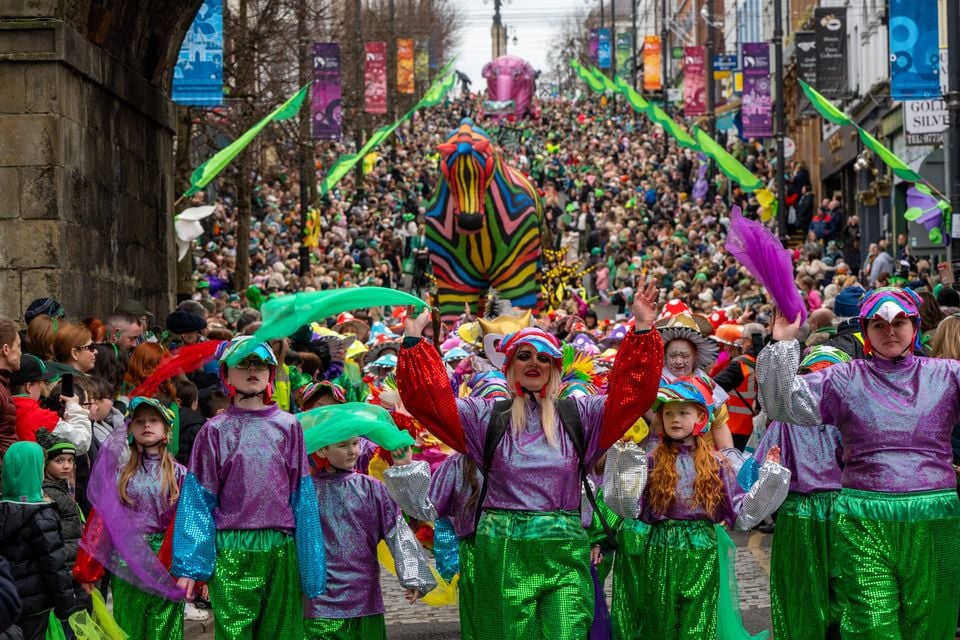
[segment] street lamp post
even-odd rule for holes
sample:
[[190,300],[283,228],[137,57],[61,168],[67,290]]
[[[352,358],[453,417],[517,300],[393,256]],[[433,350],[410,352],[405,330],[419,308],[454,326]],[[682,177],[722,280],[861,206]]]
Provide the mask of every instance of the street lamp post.
[[[784,149],[785,123],[783,60],[783,33],[782,0],[774,0],[774,19],[775,23],[773,37],[776,61],[775,68],[776,101],[775,106],[775,128],[774,132],[777,146],[777,162],[776,173],[778,233],[784,238],[787,234],[787,211],[785,197],[785,153]],[[959,0],[954,0],[956,4]]]
[[706,112],[708,132],[711,138],[717,139],[715,106],[716,102],[716,88],[714,78],[714,54],[716,47],[716,38],[713,15],[713,0],[706,0],[704,7],[706,15],[704,16],[707,27],[706,49],[705,53],[706,81]]
[[[947,4],[948,71],[948,81],[946,99],[949,117],[949,130],[946,148],[949,172],[948,186],[953,215],[960,214],[960,138],[960,77],[960,0],[946,0]],[[960,259],[960,239],[956,239],[956,229],[951,224],[951,240],[952,256],[954,260]]]

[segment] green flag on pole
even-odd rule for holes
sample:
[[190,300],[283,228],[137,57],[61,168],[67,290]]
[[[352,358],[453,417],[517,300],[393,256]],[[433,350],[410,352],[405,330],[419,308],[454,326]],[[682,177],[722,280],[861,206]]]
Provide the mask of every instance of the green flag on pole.
[[212,157],[195,169],[190,178],[191,186],[183,195],[190,196],[198,192],[210,182],[271,122],[285,120],[291,118],[298,113],[306,96],[311,83],[310,82],[232,143],[218,152]]
[[764,187],[763,182],[751,172],[707,133],[694,125],[693,129],[694,137],[702,151],[715,161],[719,169],[730,179],[738,183],[745,192],[752,192]]
[[841,111],[828,100],[808,84],[802,80],[798,80],[804,93],[811,104],[824,118],[833,123],[841,126],[853,124],[852,120]]

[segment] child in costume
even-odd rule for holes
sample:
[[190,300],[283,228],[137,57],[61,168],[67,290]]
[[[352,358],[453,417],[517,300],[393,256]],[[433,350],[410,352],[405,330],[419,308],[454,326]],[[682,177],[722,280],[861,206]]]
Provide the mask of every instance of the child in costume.
[[440,355],[419,337],[430,320],[429,310],[407,321],[397,372],[398,387],[406,410],[446,444],[484,467],[489,494],[481,487],[477,508],[481,513],[475,536],[475,580],[474,609],[486,617],[474,628],[478,639],[553,637],[557,640],[579,640],[587,635],[593,617],[594,599],[590,565],[590,545],[579,514],[583,475],[652,402],[662,366],[663,349],[658,333],[650,331],[656,315],[656,285],[652,284],[636,295],[633,309],[638,331],[626,337],[610,375],[610,395],[560,400],[558,394],[562,355],[556,338],[537,328],[525,328],[502,339],[498,347],[512,399],[502,401],[495,413],[495,400],[454,397]]
[[327,567],[327,589],[324,594],[305,603],[305,637],[309,640],[386,640],[386,634],[377,547],[381,540],[385,541],[394,559],[398,577],[410,604],[436,586],[418,540],[403,518],[400,509],[377,479],[354,471],[361,452],[360,435],[380,444],[412,443],[412,438],[394,425],[387,411],[381,407],[356,403],[319,408],[301,416],[307,430],[308,448],[318,463],[313,475],[326,547]]
[[64,564],[64,546],[60,531],[60,519],[54,504],[44,499],[41,489],[43,478],[44,453],[40,445],[33,442],[14,442],[3,457],[2,488],[0,507],[0,554],[10,563],[10,571],[16,585],[22,607],[17,624],[21,629],[26,640],[38,640],[45,637],[51,608],[62,622],[76,609],[76,601],[69,572]]
[[710,425],[713,401],[705,385],[692,378],[682,378],[660,387],[654,409],[660,416],[663,432],[661,442],[647,455],[632,443],[617,443],[608,454],[604,483],[608,505],[627,519],[639,517],[652,525],[644,553],[638,602],[641,638],[713,640],[718,634],[718,601],[721,585],[715,524],[722,523],[746,531],[775,510],[787,495],[790,473],[776,462],[779,452],[774,448],[760,471],[758,483],[745,495],[728,460],[701,437]]
[[295,417],[269,402],[277,361],[269,346],[245,335],[228,342],[219,358],[221,381],[233,403],[226,411],[207,421],[197,435],[183,488],[174,531],[172,572],[191,600],[197,582],[208,581],[218,639],[262,638],[267,634],[279,640],[301,640],[303,636],[302,598],[321,595],[325,582],[325,560],[315,492],[310,478],[302,430]]
[[[127,426],[129,458],[115,469],[115,490],[125,510],[117,516],[128,518],[155,553],[159,552],[171,529],[186,471],[167,450],[175,418],[173,411],[155,398],[134,397],[128,407],[130,418]],[[156,596],[115,574],[110,577],[114,598],[113,614],[119,626],[134,640],[182,639],[183,635],[184,603]],[[108,516],[98,502],[99,509],[94,511],[85,530],[73,576],[89,592],[104,575],[104,569],[98,549],[102,549],[105,523],[101,520]],[[95,473],[109,473],[105,466],[99,464]]]
[[70,442],[52,434],[42,427],[36,434],[38,444],[44,448],[46,457],[42,488],[45,496],[56,503],[60,514],[61,528],[65,549],[65,562],[68,570],[72,570],[77,557],[78,547],[83,528],[83,516],[70,488],[73,478],[76,447]]
[[434,522],[434,551],[438,572],[444,579],[451,580],[454,574],[459,573],[458,590],[460,625],[460,635],[463,640],[475,639],[476,614],[473,605],[475,572],[474,565],[474,551],[475,515],[482,476],[476,464],[467,456],[454,452],[431,474],[429,463],[423,460],[413,461],[411,449],[392,452],[393,465],[384,471],[384,482],[391,496],[398,502],[405,513],[418,520]]
[[[836,599],[832,592],[838,570],[832,547],[834,536],[832,532],[834,506],[841,488],[842,452],[840,432],[831,424],[812,429],[773,421],[748,463],[751,473],[756,467],[756,460],[763,460],[773,447],[781,448],[781,464],[791,471],[790,492],[778,512],[771,553],[770,592],[774,634],[779,639],[824,640],[838,636],[839,614]],[[798,372],[803,375],[819,371],[836,364],[850,361],[850,355],[834,347],[819,345],[810,349],[801,362]]]
[[919,347],[920,299],[912,290],[882,287],[867,294],[859,309],[866,357],[802,376],[797,375],[799,318],[792,323],[780,315],[774,325],[774,343],[762,350],[756,369],[763,405],[771,419],[809,427],[833,423],[840,431],[843,451],[842,488],[834,506],[834,548],[839,573],[835,590],[841,610],[841,633],[845,639],[895,639],[910,638],[940,640],[954,637],[960,603],[960,511],[950,440],[954,425],[960,422],[960,362],[914,356]]

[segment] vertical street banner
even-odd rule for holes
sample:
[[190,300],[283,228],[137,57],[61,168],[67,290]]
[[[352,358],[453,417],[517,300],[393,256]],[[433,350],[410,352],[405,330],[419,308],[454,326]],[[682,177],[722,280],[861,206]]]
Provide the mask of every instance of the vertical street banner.
[[612,64],[611,38],[611,34],[610,30],[606,28],[598,29],[598,67],[601,69],[610,69]]
[[705,82],[706,78],[705,51],[704,46],[689,46],[684,48],[683,68],[684,76],[684,116],[702,116],[706,111],[706,87]]
[[628,32],[617,33],[616,48],[616,74],[628,82],[632,82],[633,74],[633,40],[632,33]]
[[178,104],[193,106],[219,106],[223,104],[223,11],[222,0],[205,0],[185,36],[178,55],[172,86],[172,100]]
[[387,89],[386,42],[366,42],[364,46],[365,54],[364,77],[365,86],[364,95],[364,112],[384,115],[387,111]]
[[760,138],[772,136],[772,104],[770,74],[770,59],[768,43],[743,43],[742,48],[743,80],[742,105],[741,109],[743,133],[743,138]]
[[[811,86],[817,87],[817,79],[816,33],[812,31],[796,31],[795,40],[798,77]],[[798,114],[803,116],[816,114],[804,92],[798,91]]]
[[662,80],[661,75],[662,57],[661,44],[659,36],[645,36],[643,50],[643,90],[649,92],[662,90]]
[[894,100],[912,100],[934,98],[940,96],[939,59],[939,42],[937,0],[889,0],[889,39],[891,95]]
[[429,78],[430,55],[429,52],[429,42],[425,40],[417,40],[415,46],[415,81],[421,83],[429,83]]
[[397,38],[397,91],[401,94],[415,94],[414,63],[414,39]]
[[596,65],[598,61],[599,37],[599,30],[594,28],[595,29],[590,29],[589,44],[589,56],[591,64]]
[[814,10],[814,29],[816,40],[816,57],[817,61],[816,72],[817,80],[816,89],[826,98],[839,98],[847,94],[848,88],[846,8],[839,7],[825,8],[821,7]]
[[342,131],[341,53],[339,43],[327,43],[313,43],[313,84],[311,90],[311,110],[312,138],[320,140],[340,140]]

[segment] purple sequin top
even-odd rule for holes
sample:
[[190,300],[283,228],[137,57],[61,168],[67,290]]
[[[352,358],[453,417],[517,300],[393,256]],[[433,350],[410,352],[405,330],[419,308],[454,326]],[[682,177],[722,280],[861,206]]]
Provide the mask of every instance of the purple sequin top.
[[[163,478],[159,455],[147,454],[141,457],[141,464],[130,478],[126,488],[127,495],[132,504],[127,505],[129,515],[137,520],[138,528],[146,535],[155,534],[165,534],[176,513],[177,503],[170,504],[169,497],[163,494]],[[174,461],[174,472],[178,487],[182,485],[187,470],[184,466]],[[122,469],[117,472],[119,478]]]
[[781,457],[780,464],[792,472],[790,491],[795,493],[808,494],[821,491],[839,490],[841,486],[842,452],[840,431],[831,425],[824,425],[820,427],[808,427],[772,422],[753,455],[760,466],[772,447],[777,446],[781,447]]
[[[676,498],[665,514],[656,514],[652,510],[647,499],[650,484],[648,480],[641,502],[641,520],[651,524],[667,520],[708,520],[716,524],[722,522],[733,528],[739,514],[745,493],[738,483],[733,469],[721,454],[713,453],[720,463],[720,476],[723,487],[723,496],[715,514],[711,517],[699,506],[693,505],[694,483],[696,476],[692,446],[680,446],[676,459],[676,466],[679,477],[677,483]],[[647,455],[647,462],[651,478],[656,471],[652,452]]]
[[[528,400],[529,419],[523,432],[516,436],[509,427],[493,457],[488,477],[488,486],[483,508],[534,511],[579,511],[581,502],[581,486],[577,452],[557,419],[558,448],[554,449],[548,442],[541,426],[539,404]],[[482,465],[485,436],[494,402],[475,398],[457,399],[458,413],[465,437],[469,455],[478,465]],[[599,456],[597,442],[606,399],[603,395],[576,398],[585,436],[585,464],[588,468],[594,464]]]
[[[467,510],[466,505],[469,498],[470,488],[464,477],[463,468],[464,459],[460,453],[453,453],[442,463],[432,475],[429,493],[430,500],[435,507],[439,516],[448,518],[451,522],[457,537],[461,539],[473,535],[475,528],[475,508]],[[476,491],[478,491],[483,478],[478,469],[476,473]]]
[[230,406],[221,414],[207,421],[198,434],[192,450],[190,468],[202,487],[219,499],[214,515],[216,529],[274,529],[293,535],[295,520],[290,500],[308,469],[302,429],[294,416],[281,410],[274,404],[260,410],[240,409]]

